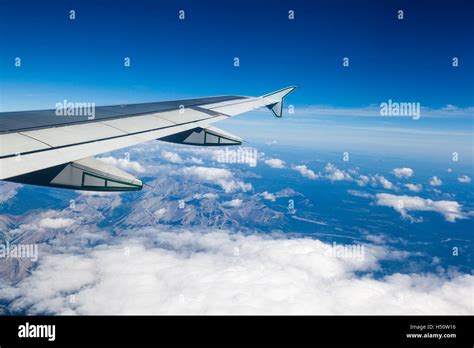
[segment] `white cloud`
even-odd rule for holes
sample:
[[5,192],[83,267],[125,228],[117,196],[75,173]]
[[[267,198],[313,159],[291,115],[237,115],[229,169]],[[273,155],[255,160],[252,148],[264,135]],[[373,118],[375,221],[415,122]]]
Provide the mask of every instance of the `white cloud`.
[[442,185],[442,180],[436,176],[434,176],[430,179],[429,184],[432,186],[438,186]]
[[196,166],[188,167],[183,170],[185,174],[192,175],[196,177],[205,181],[214,180],[228,179],[232,177],[232,173],[229,170],[221,168],[206,167]]
[[383,188],[388,189],[393,189],[394,187],[393,183],[391,182],[383,176],[377,174],[376,176],[375,174],[375,179],[381,184]]
[[346,172],[337,168],[336,166],[328,162],[324,170],[328,173],[327,178],[328,178],[332,181],[352,180],[352,177]]
[[22,187],[23,186],[15,183],[14,183],[2,181],[1,183],[0,181],[0,204],[4,203],[10,199],[16,196],[18,189]]
[[266,191],[265,191],[261,193],[261,195],[264,199],[269,200],[273,202],[276,201],[276,196],[272,193],[270,193]]
[[463,176],[458,177],[458,181],[461,183],[469,183],[471,182],[471,178],[470,177],[466,175],[461,175]]
[[370,179],[368,176],[363,175],[359,175],[359,177],[354,181],[356,182],[358,186],[365,186],[369,183]]
[[412,176],[414,172],[413,169],[405,167],[403,168],[396,168],[392,171],[394,175],[398,178],[408,178]]
[[297,166],[293,166],[292,169],[300,173],[301,175],[310,179],[313,180],[317,179],[319,176],[310,169],[305,165],[295,165]]
[[224,202],[223,205],[230,207],[240,207],[242,204],[242,199],[232,199],[234,200]]
[[192,157],[187,160],[187,161],[194,164],[202,165],[204,163],[203,160],[195,157]]
[[361,191],[349,189],[349,190],[346,191],[351,195],[356,197],[367,198],[371,198],[373,195],[363,191]]
[[329,175],[329,179],[332,181],[337,181],[348,180],[348,178],[342,171],[338,170],[337,170]]
[[162,158],[172,163],[180,164],[184,162],[180,155],[174,152],[163,150],[162,149],[161,154]]
[[[364,245],[364,258],[334,257],[331,246],[310,238],[276,239],[269,236],[233,234],[225,231],[203,233],[184,231],[158,231],[154,229],[133,238],[117,237],[114,245],[103,245],[85,249],[79,254],[45,254],[38,261],[38,265],[27,278],[12,286],[0,289],[0,297],[11,303],[10,309],[31,314],[47,313],[96,315],[105,314],[406,314],[473,314],[471,295],[474,277],[470,274],[458,275],[448,279],[432,274],[422,275],[397,273],[378,279],[372,277],[371,272],[378,269],[380,260],[404,257],[379,246]],[[71,303],[70,294],[74,294],[75,301]]]
[[39,225],[41,228],[45,228],[56,229],[65,228],[70,226],[74,223],[74,219],[64,218],[44,218],[39,221]]
[[162,218],[165,214],[166,214],[167,210],[166,208],[161,208],[157,210],[152,214],[158,219]]
[[219,196],[218,194],[210,193],[206,193],[204,194],[196,194],[192,197],[195,199],[209,199],[209,200],[213,199],[217,199]]
[[97,158],[99,160],[104,161],[103,162],[117,167],[124,170],[131,170],[139,173],[143,173],[145,172],[145,168],[138,162],[134,161],[130,161],[129,159],[123,158],[118,159],[114,157],[110,156],[108,157],[103,157]]
[[185,175],[196,180],[202,181],[211,184],[216,184],[220,186],[226,193],[233,192],[239,190],[246,192],[252,190],[252,185],[249,183],[245,183],[242,181],[235,179],[231,171],[223,168],[219,168],[196,166],[182,168],[181,172]]
[[181,154],[189,154],[193,157],[197,156],[215,160],[222,151],[223,150],[212,147],[187,146],[186,147],[182,147],[176,148]]
[[110,192],[92,191],[85,191],[77,190],[76,192],[80,194],[82,196],[119,196],[124,192]]
[[457,201],[448,201],[444,200],[440,201],[434,201],[430,199],[424,199],[420,197],[403,195],[399,196],[390,194],[381,193],[376,195],[376,205],[391,207],[401,214],[402,217],[410,220],[413,222],[421,222],[423,219],[416,219],[407,212],[418,211],[431,211],[439,213],[444,217],[446,221],[454,222],[458,219],[465,219],[469,215],[461,211],[461,206]]
[[[339,107],[327,105],[312,105],[314,106],[301,107],[297,109],[298,115],[302,116],[306,115],[315,116],[327,116],[356,117],[382,117],[380,114],[380,105],[372,105],[360,107]],[[472,106],[462,108],[448,104],[444,107],[436,109],[424,107],[421,108],[421,117],[455,117],[472,118],[474,111],[474,107]]]
[[420,184],[415,184],[410,183],[403,185],[411,191],[416,192],[421,192],[422,190],[422,185]]
[[285,163],[283,160],[275,158],[269,158],[271,159],[267,159],[263,162],[267,165],[273,168],[278,168],[280,169],[285,167]]

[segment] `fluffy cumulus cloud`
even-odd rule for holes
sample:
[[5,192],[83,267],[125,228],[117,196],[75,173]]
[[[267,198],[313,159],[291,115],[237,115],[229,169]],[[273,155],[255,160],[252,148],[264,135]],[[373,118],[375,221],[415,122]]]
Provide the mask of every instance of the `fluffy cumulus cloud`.
[[48,218],[44,218],[39,221],[39,227],[43,228],[56,229],[60,229],[65,228],[70,226],[74,223],[74,219],[64,218],[52,218],[46,217]]
[[252,185],[249,183],[245,183],[242,181],[235,178],[230,170],[222,168],[196,166],[181,168],[181,173],[186,176],[194,180],[205,182],[211,184],[215,184],[221,187],[226,193],[233,192],[239,190],[246,192],[252,190]]
[[359,175],[355,180],[358,186],[365,186],[370,182],[370,178],[368,176],[364,175]]
[[441,186],[442,184],[442,180],[436,176],[434,176],[430,179],[429,184],[432,186]]
[[377,174],[377,175],[374,176],[374,180],[378,181],[382,186],[385,189],[390,189],[388,190],[394,189],[394,186],[392,182],[391,182],[383,176]]
[[411,191],[416,192],[421,192],[422,190],[422,186],[421,184],[417,184],[407,183],[409,184],[405,184],[404,186]]
[[352,257],[335,253],[332,246],[313,239],[305,238],[287,239],[261,235],[242,235],[223,231],[202,233],[197,231],[153,231],[136,232],[133,237],[122,236],[115,239],[115,244],[88,248],[79,253],[60,253],[43,255],[30,276],[12,286],[0,289],[0,298],[10,303],[10,309],[35,314],[51,313],[58,314],[310,314],[473,314],[472,294],[473,276],[468,274],[445,277],[432,274],[393,274],[377,279],[370,274],[378,268],[381,260],[393,258],[399,259],[405,256],[379,246],[365,245],[363,257]]
[[283,160],[276,158],[270,158],[265,160],[264,159],[264,163],[269,166],[273,168],[278,168],[280,169],[285,167],[285,163]]
[[[327,163],[324,169],[325,174],[316,173],[309,169],[304,165],[293,166],[292,169],[298,171],[304,176],[310,179],[318,179],[320,178],[330,180],[331,182],[342,181],[354,182],[359,186],[363,187],[370,184],[374,187],[381,186],[385,189],[390,190],[395,190],[399,189],[394,184],[381,174],[367,175],[360,174],[357,168],[345,170],[337,168],[337,166],[331,163]],[[413,170],[409,168],[397,168],[392,172],[401,177],[408,177],[413,174]]]
[[134,171],[138,173],[143,173],[145,172],[145,168],[138,162],[134,161],[130,161],[129,159],[125,158],[120,158],[118,159],[114,157],[110,156],[108,157],[103,157],[97,158],[99,160],[104,161],[103,162],[117,167],[126,171],[129,170]]
[[409,212],[420,211],[430,211],[438,213],[444,217],[446,221],[454,222],[458,219],[463,219],[468,217],[468,214],[462,211],[462,207],[458,202],[454,201],[440,200],[442,201],[434,201],[430,199],[426,199],[416,196],[396,195],[381,193],[376,195],[376,204],[380,206],[386,206],[394,209],[401,214],[402,217],[410,220],[413,222],[421,222],[422,218],[416,218],[409,214]]
[[315,172],[308,168],[307,167],[306,165],[295,165],[297,166],[293,166],[292,169],[298,172],[303,176],[309,179],[314,180],[318,178],[319,177]]
[[471,178],[470,177],[466,175],[461,175],[463,176],[458,177],[458,181],[461,183],[469,183],[471,182]]
[[179,164],[183,163],[183,160],[180,155],[174,152],[163,150],[162,149],[161,154],[162,158],[172,163]]
[[261,195],[264,199],[269,200],[273,202],[276,201],[276,197],[277,198],[275,194],[271,193],[267,192],[269,191],[265,191],[261,193]]
[[392,173],[398,178],[408,178],[412,176],[414,172],[413,169],[405,167],[403,168],[397,168],[393,169]]
[[352,180],[352,177],[346,172],[337,168],[336,166],[328,162],[324,170],[328,173],[327,178],[332,181]]
[[222,204],[226,206],[228,207],[231,207],[236,208],[241,206],[243,201],[241,200],[243,199],[232,199],[234,200],[227,201]]
[[[165,159],[164,160],[174,164],[181,164],[188,163],[198,165],[203,165],[204,163],[203,159],[198,156],[211,157],[215,155],[215,151],[207,152],[201,152],[193,151],[193,149],[181,148],[177,147],[173,147],[169,150],[163,149],[160,152],[161,158]],[[199,155],[194,157],[193,154]],[[191,154],[190,156],[186,156],[187,154]]]

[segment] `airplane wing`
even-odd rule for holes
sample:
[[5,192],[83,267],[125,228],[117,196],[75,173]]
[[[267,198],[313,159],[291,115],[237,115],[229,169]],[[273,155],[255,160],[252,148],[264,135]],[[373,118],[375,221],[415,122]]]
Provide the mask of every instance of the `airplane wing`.
[[58,108],[51,110],[0,113],[0,180],[28,184],[94,191],[125,191],[140,190],[143,185],[141,181],[130,174],[94,158],[93,156],[156,139],[175,143],[204,146],[217,146],[240,145],[243,141],[238,137],[211,126],[212,123],[258,108],[267,107],[278,117],[282,116],[283,98],[297,87],[292,86],[259,97],[223,96],[163,102],[95,107],[93,114],[85,114],[80,106]]

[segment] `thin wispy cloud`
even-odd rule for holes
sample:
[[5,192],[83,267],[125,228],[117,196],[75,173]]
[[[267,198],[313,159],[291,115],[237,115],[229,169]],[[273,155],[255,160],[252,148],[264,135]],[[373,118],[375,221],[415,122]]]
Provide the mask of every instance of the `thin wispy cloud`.
[[[381,108],[379,103],[371,105],[358,107],[342,107],[326,105],[320,105],[306,106],[295,108],[295,115],[302,116],[322,116],[345,117],[381,117],[389,118],[398,116],[382,116],[380,113]],[[426,117],[441,117],[448,118],[452,117],[461,118],[472,118],[474,114],[474,106],[464,107],[459,107],[449,104],[439,108],[434,108],[421,106],[421,118]],[[387,101],[379,101],[381,103]]]

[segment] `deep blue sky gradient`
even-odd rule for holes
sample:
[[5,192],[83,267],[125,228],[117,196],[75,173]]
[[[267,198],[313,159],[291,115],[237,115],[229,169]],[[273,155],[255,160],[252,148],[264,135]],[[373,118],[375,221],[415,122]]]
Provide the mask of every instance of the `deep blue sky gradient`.
[[[448,104],[465,107],[474,105],[473,1],[465,1],[221,1],[115,1],[26,1],[0,0],[1,101],[3,110],[21,110],[52,106],[64,98],[75,101],[94,101],[97,105],[228,94],[259,95],[294,83],[302,88],[292,96],[292,102],[301,105],[330,105],[340,107],[356,107],[377,104],[388,99],[419,102],[426,107],[438,108]],[[123,59],[126,55],[132,59],[132,68],[123,68]],[[460,57],[460,66],[454,70],[451,65],[452,56]],[[296,19],[290,22],[287,18],[289,8],[296,10]],[[405,11],[404,21],[396,20],[397,8]],[[15,68],[13,59],[18,56],[22,58],[22,68]],[[76,21],[68,20],[69,9],[76,9]],[[186,10],[186,20],[178,20],[178,9]],[[343,68],[341,59],[349,56],[351,67]],[[233,67],[233,57],[240,57],[241,67]]]

